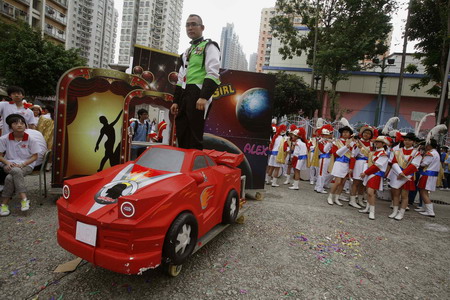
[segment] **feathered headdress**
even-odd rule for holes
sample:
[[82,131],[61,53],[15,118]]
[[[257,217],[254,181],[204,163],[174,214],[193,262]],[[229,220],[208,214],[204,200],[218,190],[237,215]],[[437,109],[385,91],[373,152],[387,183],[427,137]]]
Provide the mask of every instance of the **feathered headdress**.
[[447,126],[444,124],[440,124],[431,129],[427,136],[426,140],[426,144],[430,143],[431,139],[436,137],[439,133],[443,131],[447,131]]
[[322,118],[318,118],[316,122],[316,129],[317,129],[321,128],[324,124],[324,120]]
[[399,121],[399,118],[397,117],[391,117],[387,122],[383,128],[382,133],[383,135],[387,135],[389,133],[389,129],[394,123]]
[[353,129],[349,122],[346,118],[342,117],[340,121],[340,122],[342,126],[342,127],[346,127],[346,126],[351,128],[352,129]]
[[429,113],[431,114],[427,114],[423,117],[422,118],[419,123],[415,131],[416,136],[418,136],[421,128],[423,124],[424,122],[425,124],[426,119],[431,116],[435,116],[435,113]]

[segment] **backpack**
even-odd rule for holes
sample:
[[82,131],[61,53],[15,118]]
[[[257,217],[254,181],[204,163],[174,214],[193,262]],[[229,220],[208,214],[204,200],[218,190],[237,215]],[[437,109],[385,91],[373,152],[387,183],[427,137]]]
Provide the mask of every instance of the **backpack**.
[[[133,122],[133,136],[132,138],[134,139],[136,133],[138,128],[139,122],[138,120],[137,120]],[[145,121],[146,129],[146,133],[148,133],[149,127],[149,122],[147,121]]]

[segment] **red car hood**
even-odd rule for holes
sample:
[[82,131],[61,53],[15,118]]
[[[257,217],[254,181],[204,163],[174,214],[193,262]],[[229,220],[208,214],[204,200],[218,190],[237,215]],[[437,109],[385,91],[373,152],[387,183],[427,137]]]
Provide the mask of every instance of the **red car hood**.
[[119,171],[112,180],[102,181],[94,187],[86,187],[88,190],[72,203],[68,209],[70,211],[77,214],[81,220],[88,219],[96,220],[101,223],[104,222],[111,222],[118,218],[118,199],[119,197],[136,195],[137,199],[142,192],[149,194],[145,191],[148,189],[154,190],[158,186],[159,197],[163,191],[159,188],[162,182],[177,176],[185,176],[181,173],[176,173],[156,170],[147,168],[134,164],[129,164]]

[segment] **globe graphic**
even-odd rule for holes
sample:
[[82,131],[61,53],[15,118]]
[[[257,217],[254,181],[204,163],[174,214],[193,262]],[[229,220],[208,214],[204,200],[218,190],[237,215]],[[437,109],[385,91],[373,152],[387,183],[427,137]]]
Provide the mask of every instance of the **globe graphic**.
[[253,88],[244,92],[241,96],[236,106],[236,115],[238,120],[242,127],[249,131],[254,132],[258,132],[265,131],[270,126],[271,116],[271,104],[269,99],[269,95],[267,90],[262,88]]

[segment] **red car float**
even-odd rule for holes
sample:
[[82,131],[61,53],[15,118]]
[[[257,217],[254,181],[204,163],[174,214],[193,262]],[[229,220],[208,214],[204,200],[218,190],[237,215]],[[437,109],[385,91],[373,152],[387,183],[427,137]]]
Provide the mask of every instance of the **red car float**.
[[217,225],[222,223],[229,224],[236,220],[241,202],[241,171],[237,166],[243,161],[243,154],[233,154],[211,150],[182,149],[168,146],[151,146],[135,161],[112,167],[93,175],[65,181],[62,197],[57,201],[59,225],[57,232],[57,238],[59,245],[68,251],[96,265],[115,272],[130,274],[139,274],[148,269],[163,265],[168,273],[173,276],[178,275],[181,265],[201,242],[201,239]]

